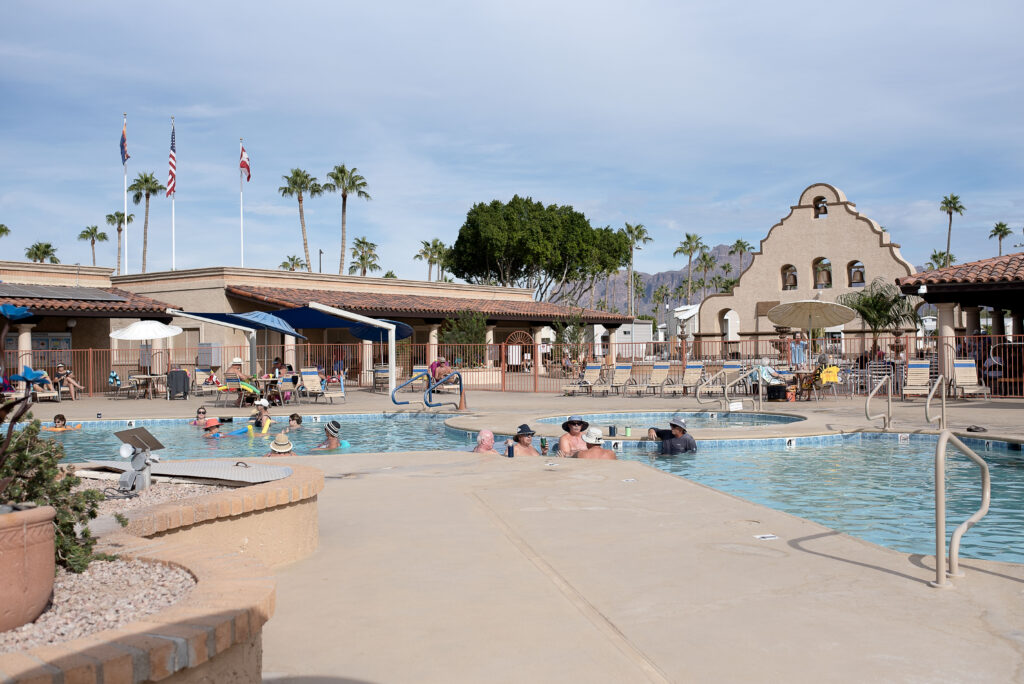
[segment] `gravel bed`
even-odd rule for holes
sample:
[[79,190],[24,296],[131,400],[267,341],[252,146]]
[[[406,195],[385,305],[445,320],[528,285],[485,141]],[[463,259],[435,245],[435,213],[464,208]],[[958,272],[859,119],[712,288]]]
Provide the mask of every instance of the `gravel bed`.
[[117,560],[93,562],[84,573],[77,574],[61,569],[57,571],[52,602],[45,612],[33,623],[0,633],[0,653],[23,650],[69,641],[106,629],[113,628],[138,620],[173,604],[187,596],[196,583],[192,575],[183,569],[156,563]]
[[[98,515],[103,516],[158,504],[171,502],[186,498],[191,498],[219,491],[236,488],[224,486],[189,483],[172,483],[162,482],[153,484],[148,488],[139,492],[137,496],[127,499],[108,499],[99,503]],[[83,477],[81,483],[75,487],[75,492],[87,489],[97,489],[101,491],[107,488],[117,488],[117,480],[88,479]]]

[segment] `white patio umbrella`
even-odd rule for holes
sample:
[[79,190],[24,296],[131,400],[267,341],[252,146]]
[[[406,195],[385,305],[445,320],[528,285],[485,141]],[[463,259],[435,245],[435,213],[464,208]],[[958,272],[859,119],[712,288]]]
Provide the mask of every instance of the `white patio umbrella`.
[[768,311],[767,315],[769,320],[776,325],[807,330],[807,337],[810,341],[810,331],[815,328],[823,328],[843,324],[851,321],[856,317],[856,313],[853,309],[837,303],[824,301],[817,299],[810,299],[791,302],[777,305]]
[[170,338],[182,333],[183,329],[177,326],[165,324],[155,320],[141,320],[126,327],[112,332],[109,336],[115,339],[149,341],[156,339]]

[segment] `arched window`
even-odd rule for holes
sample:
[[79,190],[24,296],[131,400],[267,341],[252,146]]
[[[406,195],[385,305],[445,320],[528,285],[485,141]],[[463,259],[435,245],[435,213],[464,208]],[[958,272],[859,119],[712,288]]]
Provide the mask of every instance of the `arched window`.
[[828,213],[826,197],[818,196],[813,200],[814,212],[814,219],[823,218],[827,218]]
[[781,281],[783,290],[793,290],[797,289],[798,283],[796,268],[792,265],[788,264],[781,267]]
[[812,272],[814,275],[814,289],[827,289],[832,287],[832,269],[831,264],[827,258],[819,257],[812,262]]
[[851,261],[847,267],[847,279],[848,287],[855,288],[864,287],[866,282],[865,273],[865,268],[862,262],[858,261]]

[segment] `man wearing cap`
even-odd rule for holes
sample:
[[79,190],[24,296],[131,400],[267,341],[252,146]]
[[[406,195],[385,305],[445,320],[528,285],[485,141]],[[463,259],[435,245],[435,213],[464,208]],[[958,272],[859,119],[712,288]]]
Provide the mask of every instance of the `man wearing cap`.
[[535,434],[527,423],[519,426],[517,433],[514,436],[514,456],[539,456],[547,454],[548,450],[546,446],[542,448],[542,452],[538,452],[532,445],[532,439]]
[[341,426],[340,422],[336,420],[330,420],[325,426],[325,441],[312,449],[317,450],[332,450],[340,448],[341,444],[339,438]]
[[648,429],[648,440],[661,439],[661,453],[665,456],[697,451],[697,446],[693,437],[687,433],[685,420],[681,418],[672,418],[669,422],[670,430],[663,430],[652,427]]
[[282,432],[276,435],[274,440],[270,445],[270,452],[266,453],[266,457],[292,456],[296,455],[293,450],[293,446],[286,434]]
[[[450,374],[452,370],[445,357],[439,356],[435,361],[430,364],[429,371],[435,383]],[[451,378],[448,382],[455,382],[455,378]]]
[[603,435],[599,428],[590,428],[582,435],[582,439],[588,448],[576,453],[576,457],[582,459],[613,460],[617,459],[616,454],[611,450],[601,447]]
[[569,417],[566,421],[562,423],[562,429],[567,433],[559,438],[558,445],[558,452],[561,457],[572,457],[576,456],[578,452],[586,450],[589,447],[582,437],[584,432],[589,428],[589,423],[583,420],[581,416],[575,415]]
[[[223,375],[225,379],[231,378],[232,380],[244,381],[242,365],[244,363],[240,357],[234,357],[232,360],[230,365]],[[240,391],[237,398],[236,407],[241,407],[243,403],[245,395],[244,393]]]

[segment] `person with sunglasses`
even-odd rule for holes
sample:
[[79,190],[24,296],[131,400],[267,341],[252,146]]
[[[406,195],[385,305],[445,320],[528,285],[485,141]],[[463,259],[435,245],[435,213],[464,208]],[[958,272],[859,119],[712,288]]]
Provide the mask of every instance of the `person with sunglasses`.
[[191,425],[205,428],[207,419],[207,412],[206,407],[202,406],[197,409],[196,416],[195,420],[191,421]]
[[588,445],[583,438],[583,434],[589,427],[589,423],[583,420],[581,416],[575,415],[569,417],[566,421],[562,423],[562,429],[567,433],[559,438],[558,445],[558,452],[561,457],[575,457],[580,451],[584,451],[588,449]]

